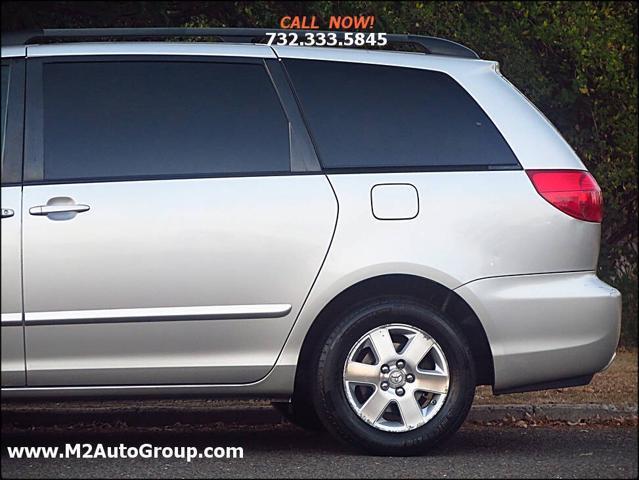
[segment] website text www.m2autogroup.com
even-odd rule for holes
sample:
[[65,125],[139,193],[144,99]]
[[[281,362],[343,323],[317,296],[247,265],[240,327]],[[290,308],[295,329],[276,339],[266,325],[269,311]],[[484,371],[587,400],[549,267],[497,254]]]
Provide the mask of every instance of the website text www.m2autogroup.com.
[[81,443],[67,443],[63,447],[53,446],[6,446],[9,458],[14,459],[130,459],[138,458],[151,459],[182,459],[187,462],[197,459],[244,459],[244,449],[240,447],[214,447],[210,446],[202,448],[191,446],[154,446],[150,444],[143,444],[139,446],[112,445]]

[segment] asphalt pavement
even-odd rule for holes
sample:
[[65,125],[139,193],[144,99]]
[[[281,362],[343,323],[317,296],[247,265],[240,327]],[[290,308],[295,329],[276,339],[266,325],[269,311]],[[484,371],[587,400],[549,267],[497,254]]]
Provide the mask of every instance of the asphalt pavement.
[[[159,420],[156,425],[140,427],[94,423],[67,425],[61,427],[3,428],[2,437],[1,472],[3,478],[247,478],[256,477],[279,478],[337,477],[346,478],[504,478],[637,478],[637,426],[554,426],[518,428],[514,426],[466,425],[453,437],[430,454],[420,457],[372,457],[340,444],[327,434],[304,431],[286,423],[255,425],[231,425],[222,423],[202,425],[165,425]],[[190,462],[177,458],[89,459],[8,459],[7,446],[55,446],[70,443],[137,446],[147,443],[157,446],[167,446],[216,447],[239,446],[243,448],[243,459],[194,459]]]

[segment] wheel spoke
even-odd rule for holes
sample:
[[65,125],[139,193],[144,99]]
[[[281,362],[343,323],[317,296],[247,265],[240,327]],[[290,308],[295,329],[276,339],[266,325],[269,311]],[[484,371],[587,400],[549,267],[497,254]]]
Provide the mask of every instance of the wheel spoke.
[[348,382],[371,384],[377,384],[380,379],[380,373],[379,366],[361,363],[362,362],[349,361],[346,368],[345,379]]
[[[346,355],[342,381],[343,389],[350,406],[360,419],[378,430],[392,432],[406,432],[420,427],[437,415],[445,401],[450,387],[450,375],[447,360],[442,347],[428,333],[410,325],[398,323],[380,325],[363,334]],[[397,405],[392,407],[394,415],[385,414],[386,409],[393,403]],[[397,352],[395,341],[404,346]],[[375,364],[371,365],[373,355]],[[423,360],[423,369],[419,366]]]
[[375,330],[369,336],[369,337],[378,359],[379,363],[385,363],[393,359],[397,354],[391,338],[390,333],[386,328]]
[[419,371],[414,373],[416,378],[414,385],[415,390],[423,391],[438,394],[444,394],[448,392],[449,377],[447,374],[435,371]]
[[402,358],[406,360],[414,369],[431,349],[434,343],[432,339],[427,338],[421,334],[417,333],[411,339],[402,352]]
[[368,419],[373,423],[379,419],[388,405],[390,401],[387,395],[379,389],[377,389],[361,408],[360,413],[363,417]]
[[413,395],[407,395],[398,400],[398,404],[404,425],[407,428],[413,428],[422,424],[424,420],[421,408]]

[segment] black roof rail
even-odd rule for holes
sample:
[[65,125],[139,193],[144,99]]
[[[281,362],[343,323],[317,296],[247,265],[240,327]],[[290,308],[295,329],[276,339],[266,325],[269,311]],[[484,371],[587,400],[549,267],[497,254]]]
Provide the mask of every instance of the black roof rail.
[[[319,32],[336,34],[338,40],[344,39],[344,31],[294,30],[253,28],[172,28],[89,28],[67,29],[44,29],[40,30],[2,33],[2,46],[26,45],[32,43],[69,39],[108,38],[132,38],[136,37],[151,38],[194,37],[215,37],[224,42],[245,43],[257,43],[265,39],[268,33],[296,33],[300,35],[311,32]],[[419,47],[429,54],[442,55],[474,59],[479,59],[478,55],[471,49],[455,42],[441,38],[408,34],[386,34],[388,44],[411,44]]]

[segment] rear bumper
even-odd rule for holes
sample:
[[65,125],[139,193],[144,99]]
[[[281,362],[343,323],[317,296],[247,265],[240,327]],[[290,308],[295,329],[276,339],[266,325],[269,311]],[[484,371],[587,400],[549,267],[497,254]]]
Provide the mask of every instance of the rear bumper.
[[543,385],[574,385],[573,379],[584,379],[607,367],[614,356],[619,338],[621,314],[621,296],[617,290],[598,279],[594,272],[579,272],[501,277],[478,280],[459,287],[456,291],[474,310],[486,331],[494,360],[494,393],[548,388]]

